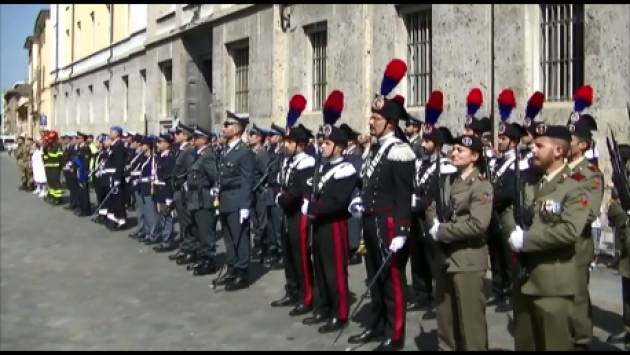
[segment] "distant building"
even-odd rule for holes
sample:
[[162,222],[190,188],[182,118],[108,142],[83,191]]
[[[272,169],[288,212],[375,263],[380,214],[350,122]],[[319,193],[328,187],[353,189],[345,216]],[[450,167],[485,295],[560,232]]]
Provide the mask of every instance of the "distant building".
[[4,102],[3,123],[4,134],[11,135],[23,135],[21,134],[32,136],[32,132],[28,117],[30,100],[32,93],[31,85],[20,83],[15,83],[12,89],[5,91],[3,98]]

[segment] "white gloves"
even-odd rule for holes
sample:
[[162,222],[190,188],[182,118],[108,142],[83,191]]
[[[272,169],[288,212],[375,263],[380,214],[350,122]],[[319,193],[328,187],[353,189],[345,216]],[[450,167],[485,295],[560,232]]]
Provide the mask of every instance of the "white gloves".
[[171,199],[165,199],[165,202],[166,206],[170,206],[173,202],[173,200]]
[[414,192],[411,196],[411,207],[414,208],[416,207],[418,198],[417,197],[417,196]]
[[508,241],[511,248],[514,252],[518,252],[522,250],[523,249],[524,239],[524,233],[520,226],[517,226],[514,231],[511,232],[510,236]]
[[275,202],[276,206],[280,207],[278,206],[280,206],[279,203],[279,198],[282,193],[278,193],[275,198]]
[[396,252],[403,248],[404,245],[406,241],[406,237],[402,236],[398,236],[394,238],[393,238],[389,246],[389,250],[395,253]]
[[115,187],[120,185],[122,183],[118,180],[115,180],[113,183]]
[[352,214],[353,217],[357,218],[361,218],[362,214],[365,210],[363,206],[361,197],[355,197],[350,203],[348,210],[348,212]]
[[239,213],[240,211],[239,223],[242,224],[249,218],[249,209],[240,209]]
[[437,241],[438,239],[437,235],[440,223],[437,218],[434,218],[432,227],[430,228],[429,233],[433,239],[433,240]]
[[214,187],[210,189],[210,193],[212,197],[219,195],[219,189],[218,187]]
[[303,203],[301,207],[301,211],[303,215],[307,215],[308,213],[308,209],[309,203],[308,199],[304,198],[303,201]]

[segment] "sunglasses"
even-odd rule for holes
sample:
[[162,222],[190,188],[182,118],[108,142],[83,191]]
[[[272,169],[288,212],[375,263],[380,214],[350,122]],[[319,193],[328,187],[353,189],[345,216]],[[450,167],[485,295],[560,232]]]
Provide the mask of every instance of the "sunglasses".
[[223,125],[224,127],[228,127],[237,123],[233,122],[224,122]]

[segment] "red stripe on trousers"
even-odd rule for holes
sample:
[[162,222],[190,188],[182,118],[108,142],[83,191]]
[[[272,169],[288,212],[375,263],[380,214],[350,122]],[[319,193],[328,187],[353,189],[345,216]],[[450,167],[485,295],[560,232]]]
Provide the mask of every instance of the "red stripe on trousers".
[[308,236],[307,232],[308,222],[308,217],[305,215],[300,215],[299,228],[299,233],[300,243],[299,247],[303,273],[304,277],[303,282],[303,304],[306,306],[312,306],[313,298],[313,292],[312,287],[313,277],[311,268],[310,257],[308,254]]
[[[390,272],[394,302],[394,321],[392,333],[392,340],[397,341],[401,339],[403,335],[404,326],[403,307],[403,297],[401,285],[401,281],[399,278],[400,271],[397,262],[397,255],[395,254],[391,257]],[[393,217],[387,217],[386,222],[387,237],[390,244],[394,236],[395,225]]]
[[344,221],[338,221],[331,224],[333,235],[333,245],[334,249],[336,278],[338,298],[338,318],[343,321],[347,320],[348,314],[346,284],[346,275],[345,270],[346,264],[344,260],[344,256],[347,252],[345,250],[346,246],[344,242],[346,235],[343,227]]
[[341,221],[339,225],[340,225],[344,238],[342,239],[344,244],[344,251],[346,262],[348,262],[350,256],[349,255],[349,244],[347,230],[347,219],[342,221]]

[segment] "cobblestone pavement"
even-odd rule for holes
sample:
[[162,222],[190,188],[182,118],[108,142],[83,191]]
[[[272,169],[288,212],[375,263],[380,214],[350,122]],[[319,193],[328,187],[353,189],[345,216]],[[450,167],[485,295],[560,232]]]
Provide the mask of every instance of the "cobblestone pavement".
[[[234,293],[214,292],[209,285],[214,276],[194,277],[185,268],[168,260],[166,254],[157,254],[147,247],[127,238],[128,232],[111,232],[85,218],[79,218],[61,207],[51,207],[30,193],[17,190],[17,171],[14,160],[3,153],[0,157],[0,349],[39,350],[132,350],[151,349],[180,350],[184,349],[303,350],[346,349],[346,338],[360,329],[358,322],[352,322],[338,343],[331,347],[334,335],[320,335],[316,328],[300,324],[303,317],[288,317],[289,308],[270,308],[269,303],[282,295],[283,270],[266,270],[254,264],[255,283],[248,289]],[[620,278],[614,270],[598,269],[593,273],[591,285],[595,320],[594,349],[621,349],[605,342],[608,335],[622,331]],[[437,348],[435,319],[423,320],[423,310],[407,313],[406,350],[433,350]],[[511,312],[499,313],[489,306],[487,313],[490,349],[513,349],[513,341],[507,326]],[[356,301],[365,289],[365,273],[363,264],[350,266],[350,288]],[[359,349],[372,349],[377,343],[369,343]],[[360,320],[367,310],[364,305],[358,315]]]

